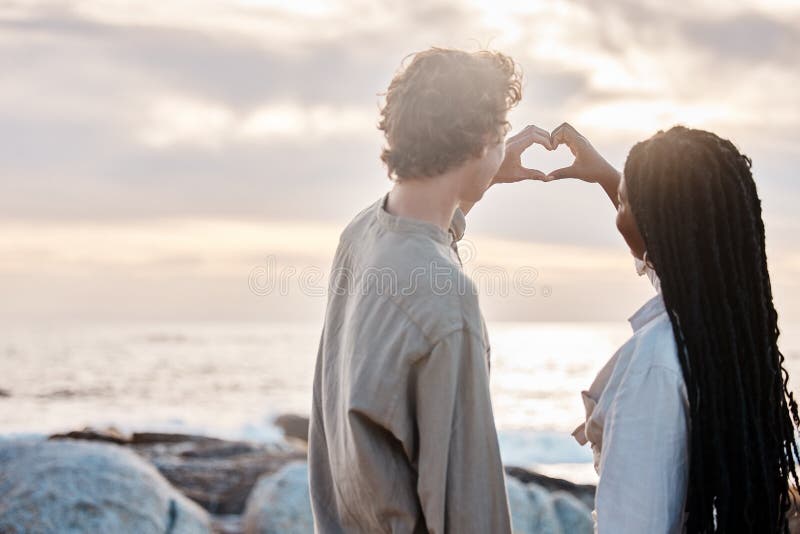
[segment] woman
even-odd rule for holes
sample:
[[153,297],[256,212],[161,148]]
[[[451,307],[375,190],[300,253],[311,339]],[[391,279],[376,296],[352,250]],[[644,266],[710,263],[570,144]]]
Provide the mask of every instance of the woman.
[[760,202],[747,158],[729,141],[705,131],[676,127],[637,144],[629,153],[622,178],[582,136],[566,123],[553,132],[551,145],[566,144],[577,158],[573,166],[553,172],[546,179],[574,178],[601,184],[618,210],[616,224],[635,257],[640,274],[648,274],[659,293],[630,319],[635,333],[602,370],[588,391],[583,393],[588,418],[574,433],[580,443],[591,442],[600,479],[596,499],[596,529],[602,534],[674,532],[788,532],[786,515],[790,505],[790,484],[797,488],[795,428],[800,425],[796,404],[787,386],[788,378],[777,343],[779,333],[767,266]]

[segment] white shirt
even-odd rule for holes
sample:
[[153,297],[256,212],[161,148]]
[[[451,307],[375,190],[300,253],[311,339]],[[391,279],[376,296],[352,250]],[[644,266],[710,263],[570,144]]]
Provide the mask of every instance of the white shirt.
[[[689,468],[688,454],[689,404],[671,324],[660,292],[629,318],[634,334],[603,367],[588,391],[582,392],[587,420],[572,433],[581,444],[591,443],[595,459],[595,467],[600,476],[595,502],[595,532],[602,534],[681,533],[682,529]],[[654,272],[637,262],[638,271],[649,276],[657,290],[661,287]]]

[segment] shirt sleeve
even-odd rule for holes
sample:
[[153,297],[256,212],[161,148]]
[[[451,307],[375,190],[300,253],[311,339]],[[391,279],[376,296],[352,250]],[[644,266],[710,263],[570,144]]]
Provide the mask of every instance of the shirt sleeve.
[[511,529],[503,469],[491,405],[484,343],[476,336],[466,331],[458,331],[447,336],[436,344],[430,355],[417,364],[415,393],[418,434],[418,494],[428,530],[432,534],[457,533],[510,533]]
[[601,475],[596,494],[597,530],[598,534],[671,533],[682,533],[683,513],[688,475],[688,408],[683,391],[683,382],[673,370],[654,366],[641,373],[626,377],[615,396],[605,418],[600,466]]

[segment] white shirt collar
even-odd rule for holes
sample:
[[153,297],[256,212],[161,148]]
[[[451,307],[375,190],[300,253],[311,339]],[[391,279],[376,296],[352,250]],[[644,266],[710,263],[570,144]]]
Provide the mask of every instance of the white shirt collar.
[[634,332],[638,331],[657,317],[666,312],[665,305],[661,294],[659,293],[648,301],[628,319]]

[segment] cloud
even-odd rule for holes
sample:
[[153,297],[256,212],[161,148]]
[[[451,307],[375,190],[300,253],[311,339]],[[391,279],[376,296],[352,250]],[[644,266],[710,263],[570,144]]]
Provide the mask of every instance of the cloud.
[[[18,1],[0,4],[0,64],[6,73],[0,92],[0,235],[17,232],[21,241],[2,255],[5,266],[47,261],[72,265],[87,289],[93,280],[107,288],[131,274],[128,266],[106,262],[81,251],[126,249],[138,262],[154,259],[146,244],[159,226],[180,238],[164,241],[150,274],[241,262],[240,256],[185,247],[196,239],[175,226],[186,220],[214,241],[251,235],[243,249],[263,251],[247,224],[312,225],[327,240],[354,214],[390,187],[378,157],[383,140],[375,126],[380,95],[407,53],[437,45],[474,49],[490,45],[514,56],[525,72],[524,101],[509,116],[516,129],[531,123],[550,129],[567,120],[578,126],[615,165],[622,166],[629,146],[675,121],[720,132],[751,155],[764,206],[771,258],[777,258],[779,288],[791,288],[796,251],[800,117],[795,91],[800,82],[795,50],[800,28],[800,9],[791,1],[665,3],[653,0],[566,1],[442,0],[431,2],[341,0],[282,3],[273,0],[144,2],[83,0],[79,1]],[[580,257],[553,252],[549,247],[574,247],[599,265],[612,255],[625,262],[627,252],[613,225],[613,212],[601,189],[580,183],[528,183],[491,190],[470,216],[470,233],[491,237],[494,257],[520,257],[525,242],[536,243],[534,254],[563,261],[561,287],[571,295],[559,309],[564,317],[583,292],[592,290],[591,273],[574,274]],[[567,153],[552,155],[533,149],[524,163],[547,170],[570,161]],[[196,286],[164,276],[143,294],[156,295],[173,283],[191,303]],[[84,223],[107,236],[104,241],[83,242],[74,237]],[[604,294],[609,300],[626,283],[619,273]],[[76,251],[71,261],[58,244],[61,239]],[[527,301],[505,307],[524,316]],[[238,278],[226,271],[227,280],[224,287],[237,288]],[[543,300],[534,306],[543,317],[551,310]],[[14,271],[15,284],[26,278],[24,272]],[[66,281],[58,294],[73,295]],[[206,221],[230,221],[223,229]],[[104,266],[116,272],[103,279]]]
[[713,53],[718,60],[740,63],[786,63],[796,61],[797,44],[800,40],[800,28],[783,20],[754,12],[745,12],[722,20],[694,19],[685,20],[681,24],[682,33],[695,44]]
[[304,106],[293,102],[275,103],[258,107],[251,112],[238,114],[232,109],[217,104],[179,96],[160,99],[152,105],[149,118],[139,131],[138,137],[144,144],[159,149],[182,144],[211,148],[216,148],[228,143],[257,142],[273,139],[292,140],[305,144],[319,143],[336,136],[359,137],[375,133],[375,110],[323,105]]
[[[343,219],[387,186],[377,156],[382,139],[374,127],[380,93],[406,53],[438,42],[471,46],[492,41],[516,57],[526,71],[525,100],[510,116],[517,129],[531,122],[551,129],[567,119],[583,130],[620,165],[632,143],[674,122],[719,129],[744,142],[786,146],[772,157],[785,157],[797,141],[800,119],[791,88],[799,83],[797,70],[781,68],[781,57],[751,65],[751,76],[741,77],[741,68],[714,61],[723,50],[701,46],[685,36],[687,24],[713,24],[722,35],[730,17],[747,17],[728,13],[714,22],[703,22],[711,6],[697,12],[617,1],[596,5],[577,2],[486,5],[480,2],[440,2],[429,4],[340,2],[313,17],[261,4],[177,3],[114,4],[85,2],[72,9],[65,3],[24,4],[0,23],[0,59],[9,75],[0,90],[0,137],[5,140],[1,205],[4,217],[116,217],[215,214],[279,217],[301,202],[317,217]],[[542,221],[525,214],[525,231],[533,238],[541,238]],[[582,238],[566,224],[558,224],[549,239]],[[602,216],[606,206],[591,206],[592,193],[576,192],[589,212]],[[293,29],[290,37],[268,31],[273,23]],[[768,15],[756,13],[757,24],[770,29]],[[513,230],[493,222],[488,225],[502,232]],[[560,193],[556,206],[572,203]],[[329,198],[341,199],[342,207],[332,207]],[[559,217],[548,206],[540,212]],[[590,231],[586,242],[599,238]]]
[[[192,23],[172,13],[147,15],[153,9],[108,11],[85,2],[83,11],[48,5],[29,8],[1,22],[0,38],[12,44],[0,49],[0,62],[8,66],[8,79],[0,89],[0,133],[6,148],[2,164],[6,179],[0,182],[0,206],[4,217],[53,218],[103,218],[222,214],[246,216],[281,217],[302,204],[309,210],[296,216],[347,218],[363,202],[372,200],[388,182],[377,158],[382,140],[376,128],[378,97],[402,58],[439,30],[471,36],[476,23],[464,23],[470,11],[442,3],[407,9],[402,3],[387,3],[382,11],[366,6],[364,17],[377,21],[373,28],[359,23],[346,37],[333,42],[326,34],[312,35],[317,20],[301,26],[293,19],[304,46],[275,46],[270,35],[257,37],[246,29],[237,34],[233,23],[213,27],[204,3],[193,7],[210,25]],[[559,69],[537,69],[527,85],[536,100],[531,116],[544,118],[563,97],[581,92],[584,81],[580,74]],[[259,16],[283,21],[288,15],[268,11]],[[342,206],[331,206],[331,200],[340,198]],[[477,46],[462,36],[464,45]]]
[[677,4],[616,0],[601,3],[577,1],[559,4],[548,12],[522,16],[515,23],[521,27],[521,42],[528,43],[527,51],[534,61],[547,65],[567,65],[585,76],[585,88],[562,108],[575,110],[574,116],[587,116],[591,121],[613,113],[616,120],[606,121],[605,130],[615,136],[628,131],[650,132],[654,121],[686,122],[710,129],[724,127],[745,135],[789,134],[800,140],[787,126],[800,124],[800,116],[792,88],[800,83],[795,50],[800,37],[800,9],[793,15],[777,15],[760,9],[759,4],[733,10],[711,3],[692,4],[692,10]]

